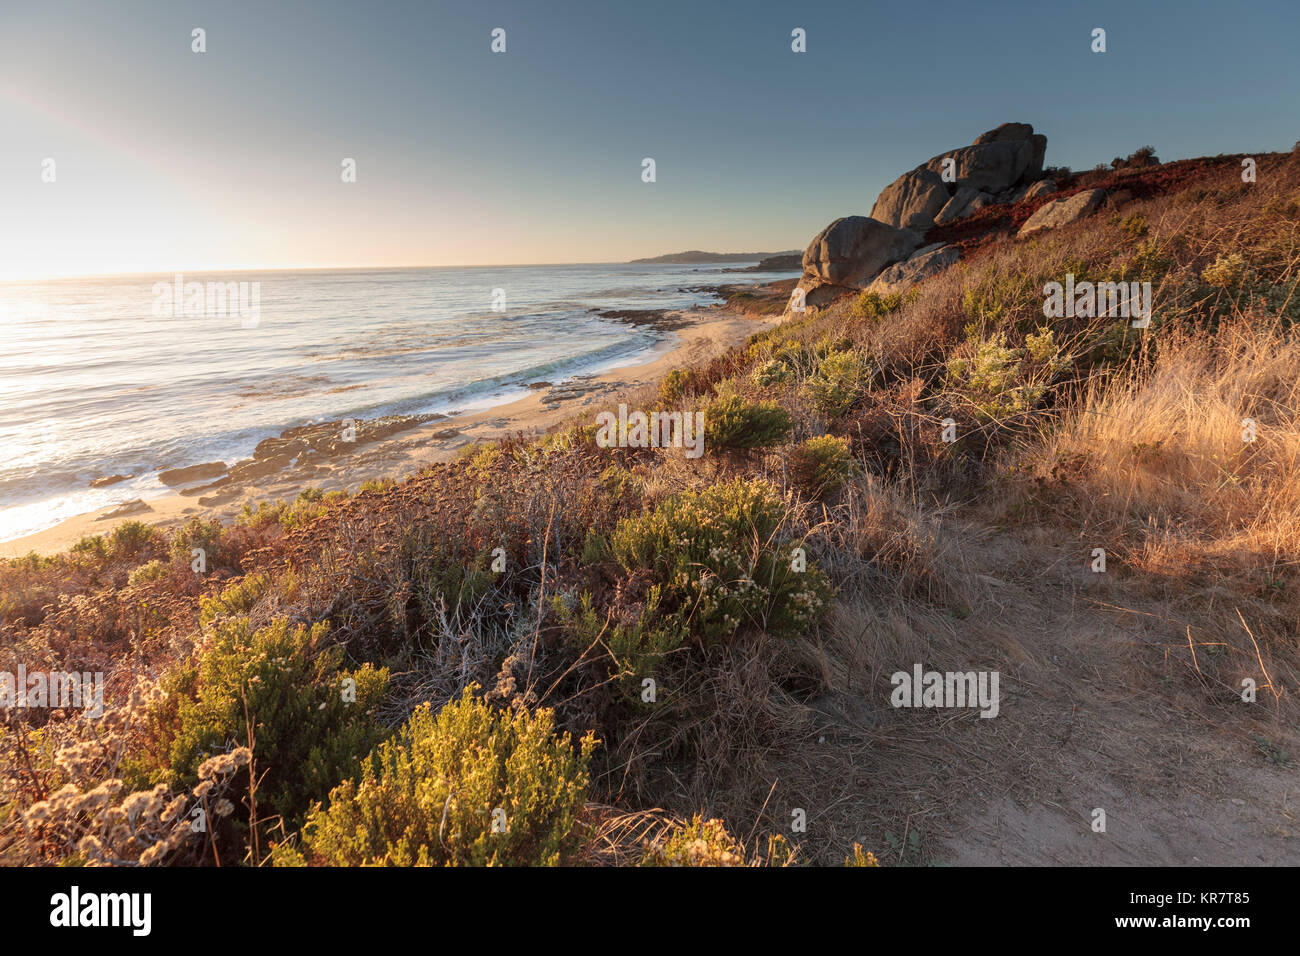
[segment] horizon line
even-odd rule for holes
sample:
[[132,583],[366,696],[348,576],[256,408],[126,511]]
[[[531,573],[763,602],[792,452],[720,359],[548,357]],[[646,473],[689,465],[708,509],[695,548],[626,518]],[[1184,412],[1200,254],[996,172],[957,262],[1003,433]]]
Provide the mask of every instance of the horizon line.
[[[572,260],[567,261],[439,264],[383,265],[358,265],[222,267],[185,268],[46,275],[38,276],[0,278],[0,284],[28,283],[159,276],[184,274],[205,275],[228,273],[336,272],[353,271],[409,271],[439,269],[503,268],[556,266],[652,264],[633,260]],[[709,252],[710,255],[741,255],[747,253],[737,252]],[[674,256],[683,253],[665,253],[660,255]],[[702,261],[698,264],[722,264]],[[654,259],[660,256],[651,256],[640,259]],[[658,263],[680,265],[689,263]]]

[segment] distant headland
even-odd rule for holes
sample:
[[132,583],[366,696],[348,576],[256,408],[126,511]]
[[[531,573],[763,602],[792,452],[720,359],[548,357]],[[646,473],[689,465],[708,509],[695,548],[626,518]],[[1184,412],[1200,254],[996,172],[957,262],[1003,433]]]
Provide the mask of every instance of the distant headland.
[[795,249],[783,252],[727,253],[719,253],[694,250],[648,258],[629,260],[633,264],[678,264],[743,262],[785,256],[802,256],[802,250]]

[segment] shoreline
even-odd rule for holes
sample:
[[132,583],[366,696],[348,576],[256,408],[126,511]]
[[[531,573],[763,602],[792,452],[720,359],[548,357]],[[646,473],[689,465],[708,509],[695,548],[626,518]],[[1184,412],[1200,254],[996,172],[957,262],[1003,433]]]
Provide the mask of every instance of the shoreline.
[[69,517],[48,528],[0,543],[0,558],[20,557],[34,551],[43,555],[62,552],[86,535],[104,534],[125,521],[136,520],[162,528],[176,527],[195,516],[228,524],[248,505],[291,499],[307,487],[354,492],[365,481],[386,478],[402,479],[428,465],[452,460],[466,445],[495,440],[520,432],[535,436],[568,420],[582,408],[657,383],[671,368],[703,362],[779,321],[779,317],[759,318],[723,304],[694,309],[664,310],[657,322],[677,340],[648,361],[612,367],[602,372],[577,375],[509,402],[424,422],[356,447],[354,451],[226,486],[176,491],[142,501],[134,508],[120,504]]

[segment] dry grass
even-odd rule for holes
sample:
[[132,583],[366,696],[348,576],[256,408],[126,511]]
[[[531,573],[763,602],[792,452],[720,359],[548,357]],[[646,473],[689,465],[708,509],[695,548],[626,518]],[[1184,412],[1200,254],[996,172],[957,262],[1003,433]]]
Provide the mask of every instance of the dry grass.
[[1035,459],[1034,475],[1041,479],[1065,478],[1072,510],[1089,529],[1138,536],[1153,555],[1174,550],[1174,561],[1195,552],[1199,559],[1265,560],[1274,567],[1294,566],[1300,557],[1300,343],[1264,316],[1242,316],[1210,334],[1175,333],[1158,342],[1151,368],[1135,368],[1087,387],[1025,454]]

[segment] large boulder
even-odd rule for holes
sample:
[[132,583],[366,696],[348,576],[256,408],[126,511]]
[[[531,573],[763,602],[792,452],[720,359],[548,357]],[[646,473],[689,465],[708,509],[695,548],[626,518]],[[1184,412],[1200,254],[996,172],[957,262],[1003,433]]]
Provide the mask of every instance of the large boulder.
[[1057,228],[1082,219],[1090,215],[1099,207],[1106,197],[1105,191],[1100,189],[1091,189],[1079,192],[1067,197],[1048,202],[1038,208],[1020,228],[1017,236],[1022,238],[1047,229]]
[[1049,179],[1044,179],[1031,184],[1023,195],[1022,199],[1033,199],[1056,191],[1056,185]]
[[998,193],[1019,182],[1029,168],[1034,154],[1033,144],[1027,140],[993,142],[961,148],[932,158],[924,167],[942,175],[947,160],[951,159],[955,184],[958,188],[966,186],[990,193]]
[[923,167],[919,167],[902,175],[882,191],[871,211],[872,218],[896,227],[907,228],[923,233],[934,223],[935,217],[949,200],[949,193],[946,185],[937,173]]
[[1020,123],[1004,123],[992,130],[985,132],[975,139],[972,145],[977,146],[997,142],[1028,141],[1031,145],[1031,158],[1026,173],[1026,178],[1036,177],[1043,170],[1047,140],[1046,135],[1034,133],[1032,125]]
[[861,216],[848,216],[837,219],[820,232],[811,242],[804,253],[802,262],[804,275],[826,284],[858,288],[863,287],[885,267],[906,257],[921,244],[921,237],[916,232],[896,227],[872,218]]
[[1048,138],[1040,133],[1035,133],[1034,128],[1026,122],[1005,122],[1002,125],[985,133],[980,133],[971,146],[982,146],[986,143],[1013,143],[1023,139],[1031,145],[1030,163],[1026,172],[1026,177],[1034,177],[1043,171],[1043,162],[1048,152]]
[[1026,172],[1026,178],[1030,178],[1040,176],[1043,170],[1048,137],[1042,134],[1034,134],[1030,139],[1033,152],[1029,166]]
[[944,206],[934,220],[936,225],[942,225],[965,217],[994,202],[994,197],[977,189],[967,186],[963,186],[958,188],[952,197]]
[[960,259],[959,251],[956,246],[936,244],[919,250],[906,260],[888,267],[878,275],[868,288],[868,291],[884,294],[906,291],[918,282],[943,270]]
[[1001,193],[1021,183],[1036,179],[1043,169],[1047,140],[1043,134],[1034,134],[1032,125],[1021,123],[1005,123],[976,137],[972,145],[941,154],[928,161],[924,167],[942,175],[946,158],[954,161],[955,183],[956,187],[967,186],[992,194]]
[[824,308],[843,296],[857,293],[857,289],[825,282],[816,277],[804,275],[797,283],[783,313],[790,316],[795,313],[794,305],[799,301],[798,293],[802,293],[802,302],[805,310]]
[[1032,125],[1020,123],[1004,123],[995,128],[980,135],[973,141],[972,145],[981,145],[994,142],[1029,140],[1034,134]]
[[[1045,136],[1034,133],[1031,124],[1007,123],[977,136],[972,146],[958,148],[934,157],[901,176],[883,190],[873,206],[871,217],[887,224],[924,234],[932,225],[949,222],[970,214],[985,204],[1011,201],[1041,175],[1047,142]],[[986,194],[987,199],[971,205],[976,193]],[[950,167],[949,179],[943,178]]]

